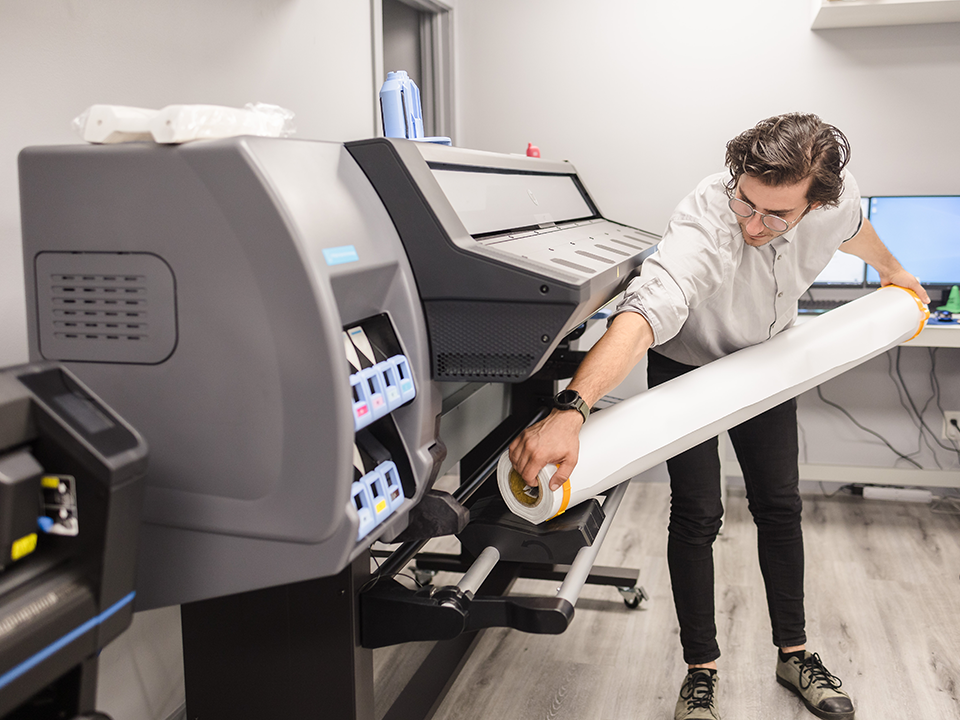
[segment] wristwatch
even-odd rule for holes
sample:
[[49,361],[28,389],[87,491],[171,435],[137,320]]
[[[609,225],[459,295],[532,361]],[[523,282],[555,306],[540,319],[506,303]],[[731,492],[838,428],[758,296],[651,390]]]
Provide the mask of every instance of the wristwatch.
[[590,413],[590,409],[577,391],[570,389],[564,389],[557,394],[554,398],[553,406],[557,409],[562,410],[576,410],[580,412],[585,423]]

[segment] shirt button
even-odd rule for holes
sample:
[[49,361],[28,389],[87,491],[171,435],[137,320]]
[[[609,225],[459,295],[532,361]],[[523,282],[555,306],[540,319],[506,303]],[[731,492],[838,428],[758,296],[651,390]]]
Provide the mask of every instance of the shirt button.
[[778,293],[777,297],[780,298],[783,296],[783,292],[779,292],[781,293]]
[[781,260],[783,258],[782,254],[781,254],[777,256],[777,260]]

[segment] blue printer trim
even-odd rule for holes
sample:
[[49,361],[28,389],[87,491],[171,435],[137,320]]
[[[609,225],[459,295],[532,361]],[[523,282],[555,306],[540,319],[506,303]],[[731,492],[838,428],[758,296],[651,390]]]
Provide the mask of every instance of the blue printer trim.
[[0,676],[0,689],[30,670],[109,618],[125,606],[132,602],[136,593],[131,592],[108,609],[76,628],[34,655]]

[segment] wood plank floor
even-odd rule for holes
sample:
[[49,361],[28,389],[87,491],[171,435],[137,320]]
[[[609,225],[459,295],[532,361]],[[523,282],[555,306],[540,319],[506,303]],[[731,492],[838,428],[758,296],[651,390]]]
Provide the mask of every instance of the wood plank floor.
[[[856,703],[858,720],[957,720],[960,716],[960,516],[934,513],[930,506],[811,494],[804,497],[808,644],[842,680]],[[585,587],[572,626],[561,636],[537,636],[504,629],[487,630],[435,716],[435,720],[670,720],[684,672],[665,559],[669,487],[659,483],[633,483],[597,561],[602,564],[640,567],[640,582],[651,598],[637,610],[629,610],[613,588]],[[724,719],[813,718],[794,696],[774,682],[775,658],[756,553],[756,535],[741,488],[729,491],[723,531],[716,546],[718,622],[721,648],[719,698]],[[375,652],[378,718],[425,647],[421,645]],[[524,580],[514,585],[515,594],[551,594],[556,583]],[[456,582],[454,577],[439,575],[436,583]]]

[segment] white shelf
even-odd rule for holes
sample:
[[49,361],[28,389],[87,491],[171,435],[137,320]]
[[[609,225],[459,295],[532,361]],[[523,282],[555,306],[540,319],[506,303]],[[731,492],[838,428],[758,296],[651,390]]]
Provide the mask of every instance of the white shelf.
[[846,28],[897,25],[946,23],[960,22],[960,0],[813,0],[813,18],[811,29]]

